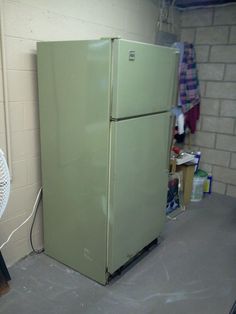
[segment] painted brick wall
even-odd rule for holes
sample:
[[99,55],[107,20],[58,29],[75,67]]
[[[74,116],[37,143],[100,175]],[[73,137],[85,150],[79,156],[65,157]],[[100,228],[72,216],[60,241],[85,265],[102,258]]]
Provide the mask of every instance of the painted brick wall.
[[202,157],[201,168],[212,173],[214,178],[213,185],[213,191],[218,193],[225,194],[236,197],[236,4],[224,7],[201,9],[186,11],[181,14],[181,41],[187,41],[195,44],[199,73],[202,100],[201,107],[201,118],[198,127],[198,131],[192,138],[192,143],[202,151]]
[[[158,14],[157,8],[151,0],[95,0],[91,1],[83,0],[68,0],[64,1],[52,0],[48,1],[40,0],[3,0],[4,4],[3,8],[7,65],[7,72],[11,126],[13,169],[13,177],[11,195],[7,210],[0,222],[0,243],[2,243],[13,229],[29,215],[38,191],[41,185],[40,166],[40,158],[37,84],[36,75],[36,42],[44,40],[65,40],[88,39],[119,35],[124,38],[153,43],[155,36],[155,28]],[[17,232],[10,242],[2,251],[9,266],[32,251],[29,244],[29,234],[30,222]],[[5,149],[2,81],[2,75],[0,75],[0,147]],[[36,247],[42,247],[42,232],[41,209],[34,231],[34,241]]]

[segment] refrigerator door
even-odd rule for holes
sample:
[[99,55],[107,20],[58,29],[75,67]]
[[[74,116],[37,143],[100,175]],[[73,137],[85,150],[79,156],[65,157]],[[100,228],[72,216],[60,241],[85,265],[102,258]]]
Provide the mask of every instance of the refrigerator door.
[[164,113],[153,115],[130,119],[111,123],[111,154],[110,177],[110,195],[108,215],[109,220],[108,233],[108,270],[110,274],[115,271],[157,237],[162,229],[164,221],[164,210],[166,205],[167,193],[167,183],[168,173],[167,168],[168,132],[170,118],[168,113]]
[[177,78],[176,73],[176,67],[178,59],[178,54],[176,49],[154,45],[122,40],[117,39],[113,43],[113,81],[112,104],[111,114],[113,119],[119,119],[151,113],[161,112],[169,110],[173,101],[173,96],[174,82]]

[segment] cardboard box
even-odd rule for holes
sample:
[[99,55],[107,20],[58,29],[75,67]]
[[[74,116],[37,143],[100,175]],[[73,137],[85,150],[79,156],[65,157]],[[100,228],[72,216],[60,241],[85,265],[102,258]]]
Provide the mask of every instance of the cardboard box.
[[183,176],[183,202],[185,206],[190,203],[191,198],[193,183],[194,172],[195,168],[195,164],[193,163],[187,163],[180,165],[176,165],[175,161],[173,159],[171,162],[171,172],[181,172],[182,170]]

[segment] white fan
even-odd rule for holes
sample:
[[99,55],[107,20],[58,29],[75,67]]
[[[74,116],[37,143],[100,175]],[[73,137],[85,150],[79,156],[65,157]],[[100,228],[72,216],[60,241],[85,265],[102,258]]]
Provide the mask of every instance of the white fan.
[[5,157],[3,152],[0,148],[0,218],[1,218],[6,208],[9,197],[10,191],[10,176],[9,171]]

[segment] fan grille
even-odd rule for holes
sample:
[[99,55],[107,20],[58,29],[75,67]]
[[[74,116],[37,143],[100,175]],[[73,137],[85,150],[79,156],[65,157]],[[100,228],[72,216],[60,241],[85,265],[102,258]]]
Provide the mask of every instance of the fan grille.
[[8,168],[6,160],[2,151],[0,149],[0,219],[7,205],[8,199],[9,199],[10,189],[10,177]]

